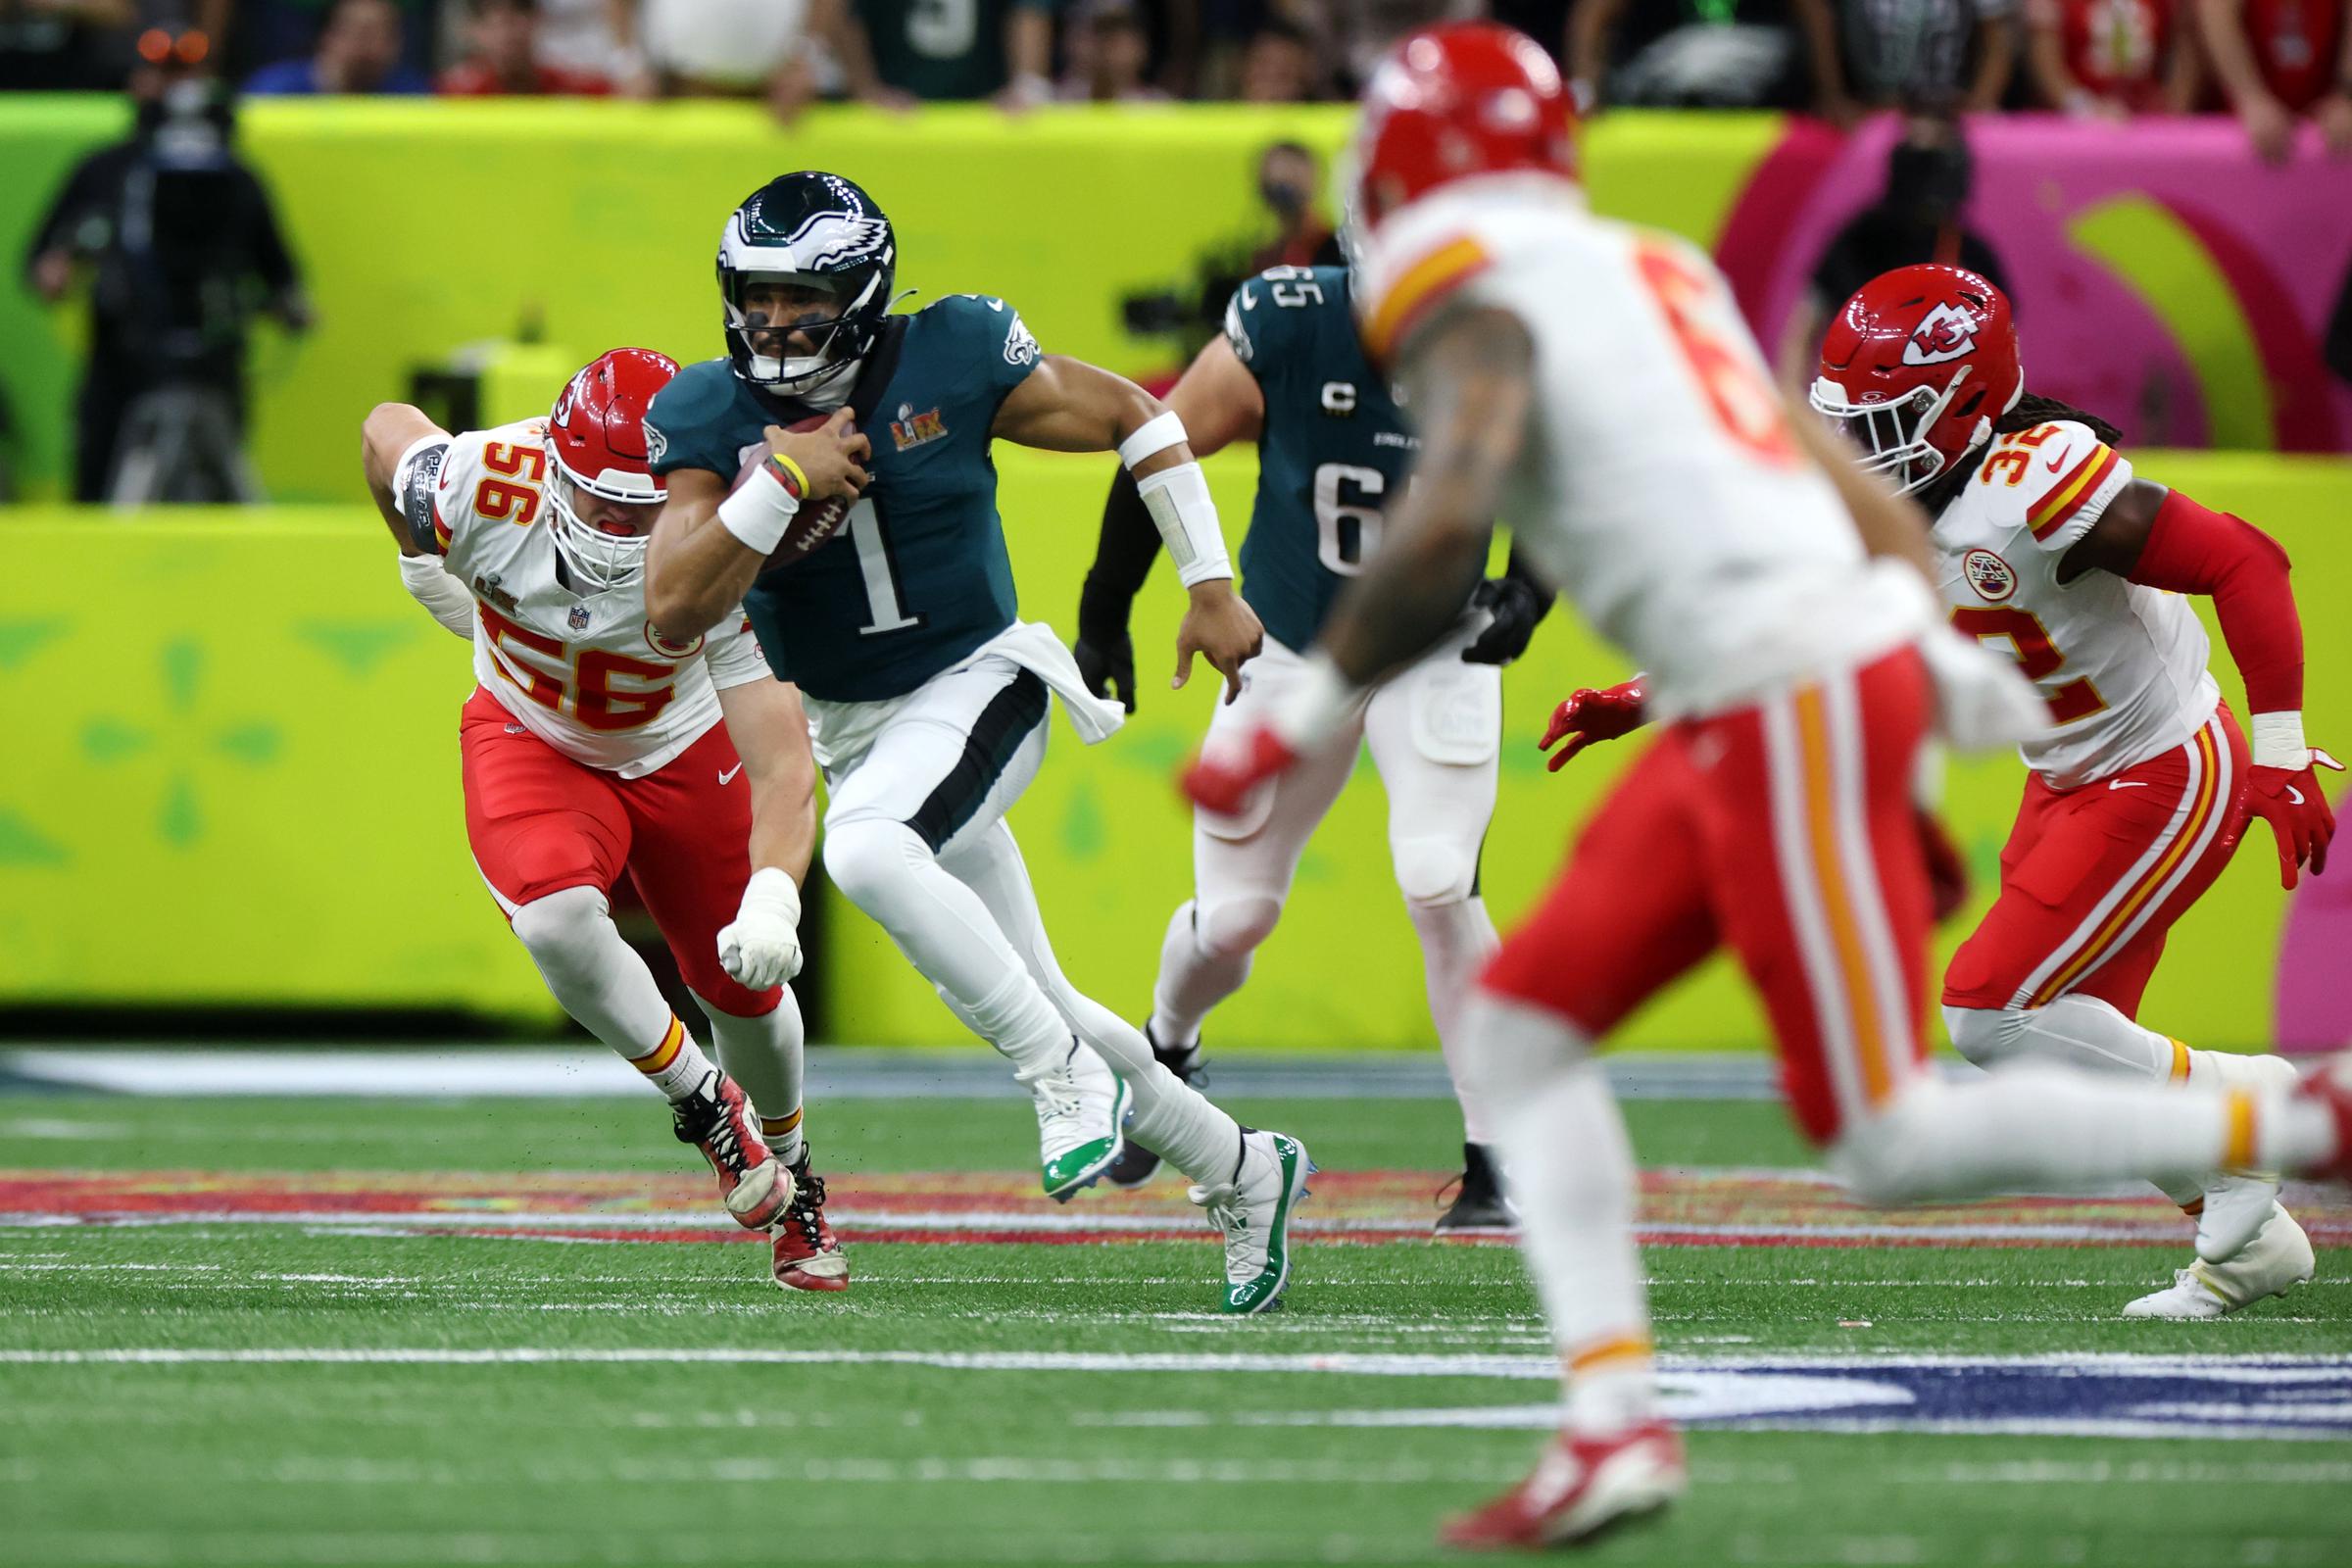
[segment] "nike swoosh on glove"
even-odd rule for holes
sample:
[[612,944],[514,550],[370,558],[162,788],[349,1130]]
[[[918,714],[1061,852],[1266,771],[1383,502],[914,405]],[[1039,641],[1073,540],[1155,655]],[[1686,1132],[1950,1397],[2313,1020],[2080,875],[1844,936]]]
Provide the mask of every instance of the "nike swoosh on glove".
[[1555,708],[1540,742],[1540,749],[1547,750],[1564,738],[1570,743],[1547,759],[1546,769],[1555,772],[1589,745],[1618,739],[1642,726],[1646,720],[1646,690],[1643,678],[1639,677],[1606,689],[1579,689]]
[[2317,766],[2344,772],[2344,765],[2324,751],[2312,747],[2309,752],[2310,761],[2300,768],[2255,765],[2249,768],[2248,804],[2251,811],[2269,821],[2278,845],[2282,888],[2296,888],[2299,868],[2307,863],[2312,874],[2323,874],[2335,824],[2334,814],[2316,776]]
[[799,889],[790,874],[777,867],[763,867],[754,873],[747,886],[736,919],[717,934],[718,957],[728,975],[749,989],[762,990],[788,982],[802,970],[803,956],[797,927],[801,911]]

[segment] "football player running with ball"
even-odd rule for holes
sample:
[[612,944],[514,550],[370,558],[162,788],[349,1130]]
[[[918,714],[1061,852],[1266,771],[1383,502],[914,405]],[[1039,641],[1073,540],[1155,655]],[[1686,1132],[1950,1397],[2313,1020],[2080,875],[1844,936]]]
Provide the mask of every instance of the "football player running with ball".
[[1856,1195],[1876,1203],[1957,1197],[2030,1185],[2252,1167],[2344,1173],[2352,1161],[2352,1077],[2322,1075],[2294,1092],[2264,1079],[2200,1095],[2030,1063],[1946,1086],[1924,1067],[1920,1017],[1931,899],[1910,792],[1916,755],[1933,723],[1966,750],[2020,741],[2044,726],[2040,700],[2008,661],[1942,623],[1924,517],[1859,469],[1818,418],[1784,405],[1718,271],[1685,242],[1592,217],[1576,186],[1565,87],[1543,49],[1510,29],[1471,24],[1407,36],[1372,74],[1358,139],[1359,210],[1371,224],[1358,303],[1374,362],[1395,365],[1423,443],[1411,489],[1390,512],[1384,544],[1334,609],[1295,698],[1187,773],[1195,798],[1220,809],[1318,747],[1374,679],[1446,635],[1501,513],[1533,564],[1643,666],[1664,729],[1588,823],[1552,890],[1486,969],[1472,1011],[1471,1089],[1486,1099],[1521,1215],[1520,1236],[1566,1371],[1565,1429],[1527,1481],[1447,1530],[1455,1544],[1495,1548],[1571,1541],[1670,1501],[1687,1484],[1681,1444],[1660,1409],[1634,1221],[1633,1153],[1593,1047],[1629,1013],[1721,946],[1735,952],[1768,1010],[1794,1117]]
[[[1500,667],[1522,653],[1551,600],[1514,561],[1508,576],[1480,582],[1452,635],[1430,655],[1383,682],[1321,753],[1251,796],[1238,815],[1195,811],[1195,892],[1168,922],[1147,1034],[1159,1060],[1189,1082],[1200,1070],[1200,1030],[1208,1010],[1240,989],[1281,913],[1306,844],[1348,781],[1360,745],[1367,743],[1390,802],[1389,830],[1394,870],[1422,948],[1429,1007],[1459,1095],[1462,1016],[1477,971],[1498,943],[1479,890],[1479,856],[1495,805],[1501,719]],[[1246,281],[1228,303],[1223,333],[1204,347],[1167,397],[1200,458],[1240,440],[1259,445],[1256,501],[1240,556],[1245,597],[1266,627],[1267,646],[1248,666],[1240,693],[1213,713],[1211,735],[1248,727],[1296,681],[1334,597],[1379,542],[1384,510],[1401,490],[1415,444],[1383,380],[1367,363],[1352,319],[1348,269],[1280,267]],[[1115,686],[1133,712],[1135,682],[1128,611],[1160,547],[1135,480],[1114,479],[1079,611],[1078,663],[1099,695]],[[1440,1234],[1505,1230],[1512,1220],[1475,1102],[1464,1098],[1464,1166],[1454,1200],[1436,1221]],[[1108,1173],[1123,1187],[1148,1181],[1158,1158],[1137,1139]]]
[[[744,603],[772,668],[804,693],[829,793],[822,857],[832,882],[888,932],[961,1021],[1007,1056],[1036,1101],[1044,1190],[1061,1201],[1098,1180],[1122,1152],[1127,1128],[1179,1168],[1225,1242],[1227,1312],[1259,1312],[1279,1300],[1290,1271],[1290,1220],[1311,1165],[1296,1139],[1243,1127],[1158,1063],[1141,1033],[1074,988],[1059,969],[1005,814],[1040,767],[1051,693],[1086,741],[1102,740],[1121,722],[1117,707],[1093,698],[1051,627],[1019,621],[990,454],[996,439],[1060,452],[1117,451],[1138,479],[1192,599],[1179,639],[1179,685],[1199,653],[1233,680],[1263,635],[1233,586],[1214,508],[1178,417],[1125,379],[1041,349],[1004,301],[955,295],[910,315],[891,316],[896,242],[889,220],[864,190],[838,175],[803,172],[770,181],[728,218],[717,261],[728,356],[686,368],[656,400],[647,428],[669,493],[650,549],[651,600],[656,628],[672,638],[697,635]],[[816,439],[853,458],[854,504],[840,520],[794,446]]]
[[[471,641],[478,686],[463,710],[460,737],[468,842],[478,870],[561,1004],[670,1099],[676,1137],[698,1147],[715,1170],[726,1208],[743,1226],[770,1231],[773,1279],[787,1290],[839,1291],[848,1285],[848,1261],[827,1224],[802,1123],[803,1026],[788,981],[801,965],[794,912],[814,839],[814,769],[798,694],[771,677],[740,612],[690,637],[666,638],[647,614],[643,564],[665,486],[649,466],[644,412],[678,367],[650,350],[616,349],[592,362],[567,383],[549,417],[452,436],[409,405],[378,405],[364,423],[364,467],[368,488],[400,548],[403,583],[447,629]],[[626,870],[707,1016],[720,1062],[714,1067],[611,919],[608,893]]]
[[[1938,587],[1956,628],[2013,654],[2047,702],[2051,727],[2021,747],[2031,774],[2001,863],[2000,895],[1945,973],[1942,1012],[1956,1049],[1983,1067],[2032,1059],[2200,1090],[2262,1082],[2292,1087],[2298,1074],[2284,1058],[2196,1050],[2134,1021],[2171,926],[2221,874],[2253,814],[2272,822],[2285,887],[2324,866],[2334,822],[2313,767],[2337,765],[2302,738],[2302,638],[2284,552],[2252,526],[2133,474],[2112,428],[2088,414],[2027,394],[2010,303],[1986,278],[1954,266],[1919,265],[1884,273],[1851,296],[1827,331],[1811,400],[1867,453],[1863,466],[1917,497],[1933,517]],[[2197,1256],[2171,1287],[2129,1303],[2126,1317],[2215,1318],[2309,1280],[2314,1249],[2276,1198],[2276,1176],[2230,1170],[2162,1183],[2197,1223]],[[1546,738],[1607,739],[1641,715],[1632,683],[1564,703]],[[2209,639],[2181,593],[2210,594],[2249,695],[2253,750],[2209,671]]]

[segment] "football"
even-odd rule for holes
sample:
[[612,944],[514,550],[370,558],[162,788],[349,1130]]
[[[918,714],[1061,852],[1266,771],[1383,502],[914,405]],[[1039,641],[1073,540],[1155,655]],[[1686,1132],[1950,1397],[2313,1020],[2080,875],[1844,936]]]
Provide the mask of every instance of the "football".
[[[762,573],[796,564],[838,534],[848,519],[851,502],[841,497],[804,503],[761,568]],[[754,452],[739,471],[730,492],[758,480],[768,460],[764,447]],[[799,421],[788,428],[798,432],[819,429],[827,420],[820,416]]]

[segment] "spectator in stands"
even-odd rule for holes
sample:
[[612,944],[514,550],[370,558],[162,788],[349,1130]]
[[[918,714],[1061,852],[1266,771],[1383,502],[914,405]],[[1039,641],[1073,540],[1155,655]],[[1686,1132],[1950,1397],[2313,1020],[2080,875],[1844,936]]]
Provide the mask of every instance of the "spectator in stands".
[[172,33],[163,48],[146,50],[129,82],[135,128],[129,140],[92,152],[75,167],[35,230],[25,261],[26,279],[40,299],[58,304],[81,277],[88,282],[88,359],[76,408],[75,499],[104,501],[113,489],[126,425],[139,405],[165,395],[172,408],[226,435],[231,459],[243,426],[245,332],[255,307],[270,312],[292,330],[307,327],[310,313],[266,187],[233,149],[233,118],[226,94]]
[[468,54],[440,75],[435,90],[449,96],[553,95],[603,96],[612,90],[606,78],[541,63],[536,51],[539,0],[469,0]]
[[644,59],[656,90],[667,96],[765,97],[780,120],[790,122],[815,96],[817,81],[810,56],[811,35],[819,18],[818,6],[804,0],[645,0],[641,17]]
[[1052,99],[1053,25],[1057,0],[961,0],[946,5],[906,4],[904,0],[820,0],[828,14],[822,31],[832,45],[853,95],[863,102],[904,109],[918,101],[990,100],[1015,113]]
[[1063,102],[1165,102],[1169,95],[1145,79],[1150,60],[1150,35],[1133,0],[1079,0],[1068,18],[1063,34],[1065,73],[1056,94]]
[[2183,0],[2027,0],[2027,70],[2039,105],[2074,115],[2120,121],[2138,114],[2192,112],[2202,85],[2201,61]]
[[0,91],[49,90],[56,91],[99,90],[121,81],[121,69],[114,57],[121,32],[132,24],[136,12],[131,0],[0,0]]
[[261,69],[248,79],[245,91],[251,95],[368,94],[397,95],[428,93],[432,86],[421,74],[401,64],[404,47],[402,13],[392,0],[329,0],[311,58],[283,60]]
[[2014,0],[1842,0],[1846,79],[1855,98],[1868,107],[1937,113],[1957,107],[1977,113],[1998,109],[2011,76],[2015,54]]
[[2282,162],[2290,149],[2296,116],[2308,115],[2319,127],[2329,151],[2352,156],[2352,0],[2196,0],[2202,35],[2214,71],[2258,155],[2269,163]]
[[1415,28],[1440,23],[1478,19],[1486,13],[1485,0],[1291,0],[1290,16],[1326,39],[1348,72],[1349,92],[1359,88],[1370,72],[1394,41]]
[[1321,172],[1313,153],[1298,142],[1284,141],[1269,145],[1259,157],[1258,194],[1275,220],[1276,234],[1249,259],[1245,276],[1274,266],[1334,265],[1342,260],[1333,228],[1317,209]]
[[1248,103],[1289,103],[1312,101],[1322,98],[1322,73],[1317,65],[1312,37],[1296,24],[1271,17],[1250,35],[1240,56],[1238,97]]
[[1780,359],[1783,381],[1794,393],[1809,385],[1817,366],[1821,332],[1831,312],[1868,280],[1895,268],[1931,262],[1957,264],[1980,273],[2007,291],[2006,271],[1989,243],[1967,226],[1965,211],[1973,179],[1973,163],[1960,121],[1949,115],[1911,116],[1888,155],[1886,185],[1878,199],[1851,218],[1832,239],[1814,268],[1808,288],[1783,329]]
[[650,94],[656,84],[642,53],[641,0],[539,0],[535,56],[542,64],[576,75],[603,77],[614,92],[641,95]]
[[[1853,121],[1857,109],[1846,93],[1836,19],[1829,0],[1675,0],[1669,4],[1635,4],[1633,0],[1579,0],[1567,22],[1568,75],[1581,113],[1591,114],[1610,103],[1653,107],[1809,108],[1840,126]],[[1630,36],[1619,33],[1630,13],[1634,24]]]

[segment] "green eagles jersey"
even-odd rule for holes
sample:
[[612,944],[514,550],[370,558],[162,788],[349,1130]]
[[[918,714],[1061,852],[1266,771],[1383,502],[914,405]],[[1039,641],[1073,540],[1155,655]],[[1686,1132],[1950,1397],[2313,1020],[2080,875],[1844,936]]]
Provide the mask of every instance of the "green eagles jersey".
[[1007,85],[1009,71],[1004,48],[1007,18],[1016,9],[1052,11],[1055,0],[856,0],[856,12],[865,30],[876,74],[884,83],[929,101],[984,99]]
[[1347,269],[1283,267],[1267,270],[1242,284],[1228,304],[1223,330],[1233,351],[1258,380],[1266,409],[1259,443],[1259,477],[1251,517],[1239,559],[1244,594],[1272,638],[1297,651],[1313,642],[1344,580],[1357,572],[1378,542],[1384,507],[1400,491],[1417,446],[1381,377],[1365,358],[1352,317]]
[[[997,501],[990,432],[1000,405],[1035,368],[1040,348],[1011,307],[997,299],[956,294],[905,318],[897,360],[867,424],[870,483],[842,531],[798,564],[764,573],[746,597],[745,608],[771,668],[814,698],[841,702],[878,701],[906,694],[1011,625],[1017,601]],[[645,421],[657,475],[694,466],[733,479],[769,423],[792,423],[807,411],[761,393],[735,375],[727,359],[688,366],[657,395]]]

